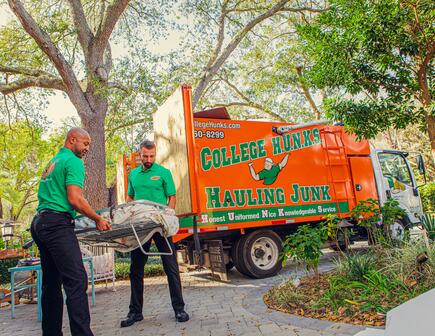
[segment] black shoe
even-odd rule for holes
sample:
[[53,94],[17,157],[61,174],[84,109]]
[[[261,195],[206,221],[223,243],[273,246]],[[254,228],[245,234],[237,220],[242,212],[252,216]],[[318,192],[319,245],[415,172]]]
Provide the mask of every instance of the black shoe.
[[182,311],[175,312],[175,318],[176,318],[178,322],[185,322],[189,320],[189,315],[184,310],[180,310]]
[[136,322],[144,320],[143,319],[143,315],[141,314],[128,313],[127,317],[125,320],[121,321],[121,328],[128,327],[132,325]]

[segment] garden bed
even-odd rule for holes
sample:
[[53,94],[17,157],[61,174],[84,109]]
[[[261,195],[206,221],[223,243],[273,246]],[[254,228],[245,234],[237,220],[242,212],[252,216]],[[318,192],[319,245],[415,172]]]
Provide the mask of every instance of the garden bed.
[[[337,266],[335,270],[318,276],[308,276],[301,279],[297,287],[292,280],[271,289],[264,297],[264,301],[269,308],[295,315],[331,321],[370,326],[384,326],[387,311],[435,287],[435,248],[433,243],[428,247],[421,243],[413,243],[399,248],[379,248],[361,253],[352,253],[343,256],[335,261]],[[415,259],[425,252],[428,258],[423,264],[419,264]]]

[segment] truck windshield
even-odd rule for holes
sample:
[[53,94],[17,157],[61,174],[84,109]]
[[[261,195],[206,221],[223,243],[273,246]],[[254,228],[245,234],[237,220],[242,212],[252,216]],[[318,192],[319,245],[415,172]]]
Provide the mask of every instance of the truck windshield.
[[387,178],[389,184],[391,188],[397,189],[397,185],[404,184],[412,187],[412,180],[406,161],[405,157],[397,153],[384,153],[386,152],[378,154],[380,164],[382,172],[385,178]]

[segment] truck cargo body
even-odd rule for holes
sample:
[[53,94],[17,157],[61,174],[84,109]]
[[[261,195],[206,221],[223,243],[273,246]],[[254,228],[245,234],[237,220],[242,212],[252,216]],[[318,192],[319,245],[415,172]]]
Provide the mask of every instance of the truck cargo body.
[[[190,88],[184,85],[154,114],[155,135],[158,151],[157,161],[172,171],[177,188],[177,213],[180,217],[180,228],[173,240],[186,248],[185,258],[190,262],[199,262],[193,254],[193,250],[207,251],[207,240],[218,239],[223,242],[226,263],[231,267],[234,263],[240,272],[253,277],[263,277],[272,275],[279,271],[281,264],[278,257],[282,240],[286,235],[294,231],[300,223],[319,223],[329,214],[335,214],[344,219],[348,219],[352,210],[358,202],[372,198],[383,203],[390,197],[396,197],[409,214],[407,224],[418,222],[417,215],[421,213],[421,204],[414,177],[404,154],[396,151],[371,151],[367,140],[356,141],[356,137],[345,132],[344,127],[313,123],[308,125],[296,125],[274,122],[230,120],[222,111],[193,114],[190,102]],[[139,163],[138,157],[133,155],[130,161],[132,167]]]

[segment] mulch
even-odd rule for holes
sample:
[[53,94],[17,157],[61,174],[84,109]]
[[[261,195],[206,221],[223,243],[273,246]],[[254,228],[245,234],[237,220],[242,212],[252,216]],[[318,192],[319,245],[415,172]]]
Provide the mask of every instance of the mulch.
[[[333,309],[327,307],[317,308],[311,306],[320,299],[329,287],[328,282],[330,274],[326,273],[318,276],[310,276],[302,278],[300,284],[296,287],[289,285],[283,290],[292,290],[297,292],[296,297],[284,304],[279,304],[273,301],[267,292],[263,298],[266,305],[271,309],[298,316],[351,324],[369,326],[384,326],[386,317],[385,314],[381,314],[374,311],[358,311],[357,307],[353,307],[351,311],[345,307],[340,307],[334,311]],[[348,301],[351,305],[351,300]]]

